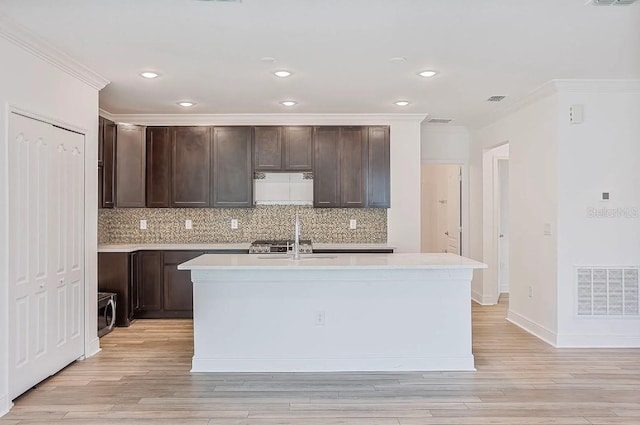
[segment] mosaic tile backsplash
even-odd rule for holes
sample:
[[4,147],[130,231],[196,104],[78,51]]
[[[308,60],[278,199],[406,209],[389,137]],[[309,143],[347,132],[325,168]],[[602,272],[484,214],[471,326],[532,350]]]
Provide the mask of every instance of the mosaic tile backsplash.
[[[226,243],[249,242],[259,239],[285,239],[293,237],[293,225],[296,212],[300,214],[302,238],[321,243],[387,243],[387,209],[316,209],[310,206],[282,205],[261,205],[253,208],[223,209],[188,209],[178,208],[156,209],[144,208],[136,209],[128,208],[99,210],[98,221],[98,239],[100,244],[167,243]],[[349,230],[350,219],[357,219],[357,229]],[[147,230],[139,230],[139,224],[142,219],[147,220]],[[238,229],[231,229],[231,219],[238,219]],[[192,230],[185,229],[186,219],[192,220]]]

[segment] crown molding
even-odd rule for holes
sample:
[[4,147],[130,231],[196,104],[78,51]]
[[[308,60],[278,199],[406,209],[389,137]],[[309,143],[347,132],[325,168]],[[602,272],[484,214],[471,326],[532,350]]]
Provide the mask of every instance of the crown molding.
[[116,121],[113,114],[101,108],[99,108],[99,116],[100,116],[114,122]]
[[46,41],[24,29],[5,16],[0,15],[0,36],[17,46],[74,77],[99,91],[107,85],[110,81],[75,60],[66,54],[47,43]]
[[101,109],[99,113],[113,121],[140,125],[153,126],[203,125],[211,126],[222,125],[386,125],[392,122],[414,122],[420,124],[428,114],[112,114]]

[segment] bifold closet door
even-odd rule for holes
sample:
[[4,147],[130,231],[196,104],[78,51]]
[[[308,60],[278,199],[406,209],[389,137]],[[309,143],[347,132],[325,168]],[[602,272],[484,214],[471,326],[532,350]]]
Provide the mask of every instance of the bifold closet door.
[[13,399],[83,355],[84,347],[84,135],[14,113],[9,114],[9,244],[9,397]]

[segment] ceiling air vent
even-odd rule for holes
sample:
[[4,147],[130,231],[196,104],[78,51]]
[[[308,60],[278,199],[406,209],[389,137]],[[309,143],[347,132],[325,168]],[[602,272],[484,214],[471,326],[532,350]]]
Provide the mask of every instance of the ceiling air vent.
[[432,118],[427,120],[430,123],[435,123],[446,124],[450,123],[453,119],[443,118]]
[[638,0],[592,0],[592,4],[596,6],[608,6],[612,5],[617,6],[628,6],[636,2]]
[[487,101],[492,102],[499,102],[506,98],[506,96],[502,95],[495,95],[488,98]]

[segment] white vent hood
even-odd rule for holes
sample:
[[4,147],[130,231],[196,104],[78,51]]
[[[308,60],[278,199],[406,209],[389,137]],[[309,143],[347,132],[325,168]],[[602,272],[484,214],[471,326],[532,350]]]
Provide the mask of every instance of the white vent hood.
[[312,205],[313,201],[313,180],[305,177],[305,173],[257,173],[254,183],[254,200],[256,205]]

